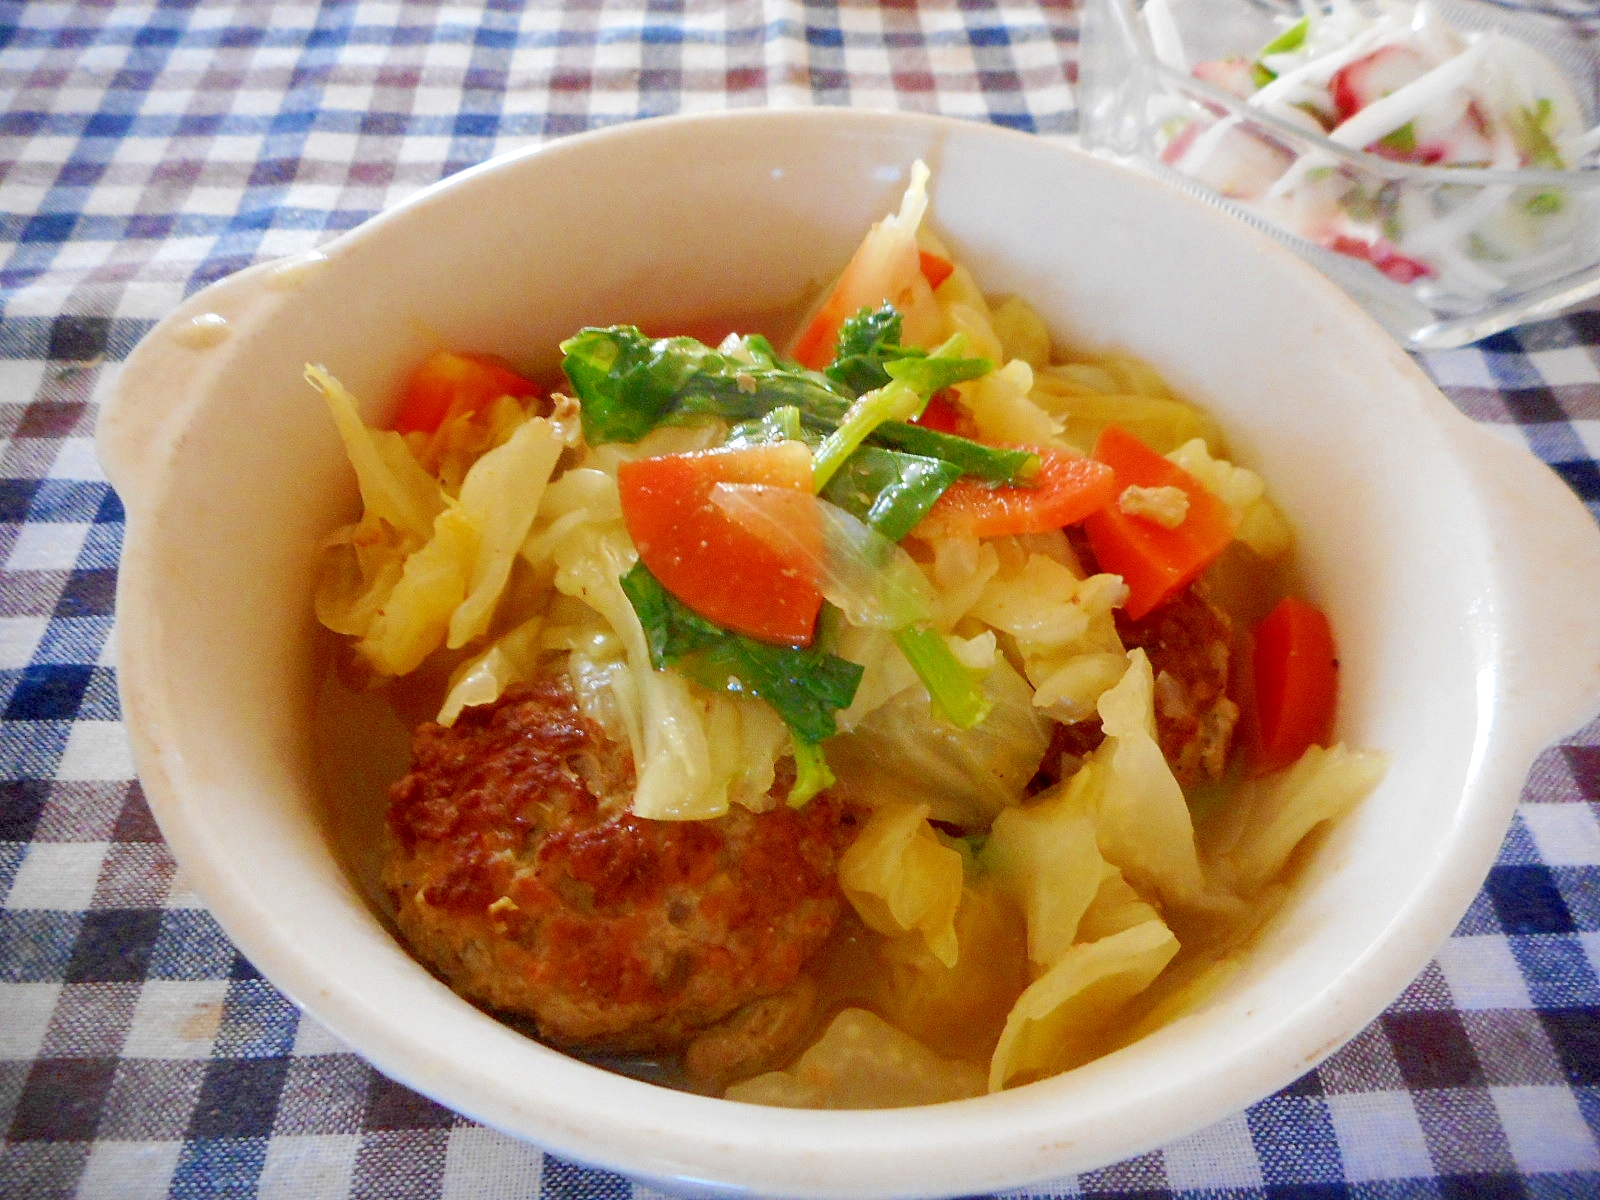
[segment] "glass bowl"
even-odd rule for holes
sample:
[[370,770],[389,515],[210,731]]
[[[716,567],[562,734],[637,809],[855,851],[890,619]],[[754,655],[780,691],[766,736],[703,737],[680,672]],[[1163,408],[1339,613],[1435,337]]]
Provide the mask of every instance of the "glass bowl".
[[[1246,219],[1284,242],[1342,286],[1403,343],[1419,350],[1461,345],[1600,293],[1600,34],[1600,17],[1592,5],[1451,0],[1373,6],[1338,0],[1085,0],[1080,69],[1081,135],[1086,148],[1141,167]],[[1303,14],[1326,20],[1330,12],[1365,20],[1385,12],[1406,26],[1420,19],[1432,38],[1457,36],[1471,48],[1498,34],[1503,53],[1514,57],[1512,76],[1563,77],[1571,93],[1565,123],[1589,133],[1563,145],[1562,169],[1554,169],[1548,130],[1551,108],[1506,107],[1505,133],[1496,134],[1470,94],[1501,68],[1474,49],[1475,65],[1459,64],[1456,90],[1434,89],[1460,115],[1444,135],[1458,145],[1477,137],[1492,166],[1436,165],[1438,140],[1422,144],[1415,131],[1441,120],[1436,112],[1388,130],[1377,110],[1344,108],[1353,86],[1381,97],[1412,81],[1403,61],[1409,44],[1379,35],[1353,50],[1328,87],[1340,104],[1317,117],[1314,104],[1263,104],[1266,96],[1298,100],[1310,93],[1289,91],[1260,62],[1265,57],[1289,76],[1294,61],[1261,54],[1276,39],[1293,45]],[[1356,119],[1328,134],[1352,110]]]

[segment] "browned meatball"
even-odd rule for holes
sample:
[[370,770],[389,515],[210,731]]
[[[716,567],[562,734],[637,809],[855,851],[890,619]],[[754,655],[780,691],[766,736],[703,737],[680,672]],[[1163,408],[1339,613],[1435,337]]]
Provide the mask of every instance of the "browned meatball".
[[1117,629],[1126,648],[1144,648],[1154,673],[1154,704],[1158,741],[1178,781],[1185,786],[1221,776],[1239,713],[1238,707],[1226,694],[1229,680],[1232,623],[1228,615],[1207,600],[1197,586],[1190,586],[1136,622],[1118,614]]
[[414,737],[412,770],[391,788],[389,823],[392,845],[384,879],[397,904],[400,928],[414,950],[457,990],[492,1007],[532,1017],[542,1036],[564,1046],[611,1052],[671,1051],[747,1002],[785,990],[828,936],[842,909],[835,862],[854,831],[854,817],[824,795],[797,810],[782,805],[758,815],[736,805],[725,817],[701,821],[651,821],[626,812],[634,781],[630,755],[579,713],[563,676],[511,688],[496,704],[466,710],[452,729],[424,724]]
[[[1238,706],[1227,696],[1233,622],[1193,585],[1136,621],[1116,613],[1117,632],[1125,648],[1144,648],[1154,676],[1154,702],[1158,743],[1176,778],[1185,788],[1222,775],[1239,714]],[[1048,786],[1075,770],[1080,759],[1098,746],[1104,737],[1097,717],[1083,722],[1056,726],[1036,787]]]

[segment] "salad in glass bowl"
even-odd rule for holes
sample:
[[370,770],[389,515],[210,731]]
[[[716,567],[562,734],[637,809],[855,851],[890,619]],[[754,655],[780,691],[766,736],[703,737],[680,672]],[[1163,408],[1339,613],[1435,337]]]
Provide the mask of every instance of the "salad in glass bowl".
[[1128,156],[1275,231],[1345,285],[1397,335],[1419,347],[1456,345],[1600,291],[1600,115],[1595,108],[1600,65],[1592,20],[1465,0],[1357,4],[1354,0],[1281,4],[1260,0],[1094,0],[1085,23],[1083,135],[1088,146]]

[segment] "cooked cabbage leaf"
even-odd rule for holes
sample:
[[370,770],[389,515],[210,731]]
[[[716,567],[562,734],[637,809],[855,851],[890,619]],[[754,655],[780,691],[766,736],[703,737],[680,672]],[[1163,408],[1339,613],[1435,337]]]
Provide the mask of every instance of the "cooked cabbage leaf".
[[1198,897],[1204,887],[1190,814],[1182,791],[1155,740],[1152,670],[1143,649],[1129,652],[1128,667],[1119,683],[1101,696],[1098,706],[1106,739],[1090,756],[1097,768],[1096,826],[1099,847],[1106,860],[1119,867],[1135,887],[1149,894],[1159,894],[1170,903],[1182,903]]
[[555,549],[555,587],[564,594],[580,600],[608,623],[625,654],[621,663],[577,648],[572,653],[574,673],[592,675],[580,688],[580,695],[604,691],[628,737],[635,761],[636,783],[631,811],[653,819],[701,819],[726,813],[730,800],[752,801],[757,808],[766,806],[773,762],[787,744],[786,730],[769,708],[747,697],[700,689],[679,673],[655,670],[647,637],[620,579],[636,559],[624,532],[611,531],[588,537],[566,539]]
[[991,1060],[988,1087],[991,1092],[1068,1070],[1094,1057],[1106,1032],[1119,1012],[1157,977],[1180,948],[1176,938],[1160,920],[1150,920],[1101,940],[1073,946],[1017,999]]
[[1351,750],[1340,744],[1330,748],[1312,746],[1292,765],[1270,775],[1247,781],[1205,832],[1207,857],[1227,885],[1248,898],[1281,873],[1294,849],[1316,826],[1346,814],[1380,782],[1387,769],[1387,756],[1379,752]]
[[879,969],[867,1004],[938,1055],[987,1062],[1016,998],[1031,981],[1023,915],[991,878],[968,876],[953,920],[959,949],[956,965],[949,967],[931,952],[922,936],[911,934],[877,940],[874,956]]
[[834,1018],[821,1038],[803,1053],[790,1070],[766,1073],[727,1088],[725,1098],[746,1103],[803,1108],[836,1109],[867,1109],[933,1104],[981,1095],[984,1088],[983,1069],[972,1063],[942,1058],[869,1011],[850,1007]]
[[927,820],[930,810],[928,805],[895,802],[876,807],[864,828],[841,857],[837,873],[843,893],[868,927],[890,936],[917,932],[935,957],[948,968],[957,965],[959,948],[954,922],[963,889],[964,865],[960,852],[942,842]]
[[469,469],[460,487],[459,504],[478,530],[478,544],[468,574],[467,594],[451,615],[446,643],[451,649],[460,647],[486,634],[515,559],[532,526],[545,489],[566,444],[562,430],[544,417],[534,417],[521,424],[507,441],[482,455]]
[[1083,913],[1078,925],[1076,939],[1082,942],[1097,941],[1150,920],[1158,919],[1160,915],[1126,880],[1119,869],[1104,862],[1098,887],[1091,902]]
[[358,653],[380,674],[394,676],[407,674],[443,643],[454,611],[466,596],[471,566],[477,554],[479,539],[477,524],[459,505],[453,504],[438,515],[429,541],[406,558],[400,577],[356,646]]
[[980,853],[980,863],[1021,907],[1026,919],[1028,956],[1038,966],[1046,969],[1061,959],[1076,939],[1080,921],[1101,889],[1105,863],[1097,844],[1092,802],[1095,773],[1105,769],[1090,763],[1050,792],[1024,805],[1003,810],[996,818]]
[[1025,361],[1015,360],[961,389],[962,402],[985,440],[1006,443],[1049,445],[1059,443],[1063,424],[1032,399],[1034,372]]
[[971,830],[985,829],[998,813],[1021,800],[1024,789],[1037,770],[1049,742],[1050,725],[1033,706],[1031,689],[1003,657],[996,656],[983,681],[983,694],[992,704],[988,717],[973,728],[961,729],[934,716],[925,690],[918,685],[903,689],[866,715],[849,731],[828,744],[829,760],[843,788],[862,802],[875,805],[897,800],[927,803],[935,819]]
[[1203,439],[1192,438],[1165,456],[1186,471],[1225,503],[1234,522],[1236,537],[1263,558],[1276,559],[1286,554],[1292,545],[1292,533],[1286,521],[1266,494],[1265,483],[1260,474],[1211,455]]
[[442,726],[452,726],[464,708],[494,703],[512,684],[534,678],[538,668],[541,646],[540,637],[544,624],[542,614],[535,614],[489,644],[486,648],[463,663],[451,675],[446,696],[436,720]]
[[444,507],[446,501],[437,481],[418,464],[400,434],[370,428],[361,419],[355,398],[322,366],[306,365],[305,378],[324,396],[357,478],[364,509],[421,542],[431,536],[434,520]]

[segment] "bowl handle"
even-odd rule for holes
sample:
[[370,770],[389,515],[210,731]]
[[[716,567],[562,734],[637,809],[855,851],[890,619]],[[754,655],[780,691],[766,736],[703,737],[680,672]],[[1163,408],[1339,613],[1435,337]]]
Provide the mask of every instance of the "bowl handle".
[[1527,450],[1464,420],[1450,423],[1450,433],[1479,488],[1491,537],[1492,570],[1505,637],[1498,658],[1502,677],[1495,683],[1502,698],[1508,744],[1524,751],[1528,762],[1554,741],[1577,730],[1600,711],[1600,527],[1574,493],[1549,467]]
[[271,262],[254,265],[200,290],[154,327],[140,342],[121,369],[100,414],[96,431],[96,454],[111,483],[128,509],[140,508],[167,458],[162,444],[180,426],[176,418],[228,356],[224,349],[239,335],[245,317],[284,288],[285,270],[289,263]]

